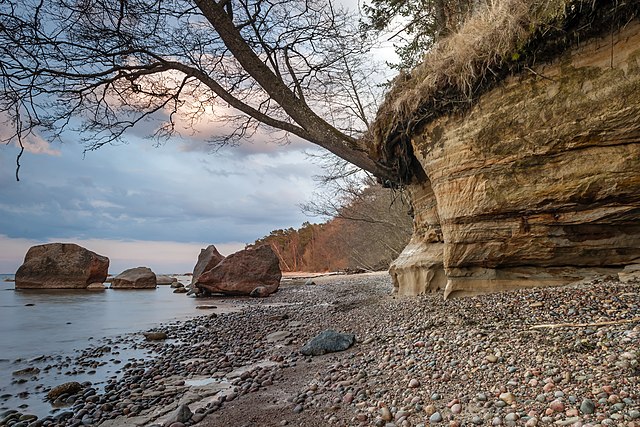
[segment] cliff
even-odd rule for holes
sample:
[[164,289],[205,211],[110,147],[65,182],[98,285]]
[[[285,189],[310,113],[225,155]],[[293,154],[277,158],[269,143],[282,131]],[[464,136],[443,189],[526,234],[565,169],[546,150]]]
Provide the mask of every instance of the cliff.
[[415,214],[413,240],[389,269],[398,293],[413,294],[442,290],[447,297],[533,286],[566,284],[601,273],[615,273],[626,265],[640,263],[640,27],[637,6],[625,3],[561,1],[527,2],[503,0],[462,29],[461,33],[439,45],[418,69],[398,80],[374,123],[375,157],[396,171],[411,198]]

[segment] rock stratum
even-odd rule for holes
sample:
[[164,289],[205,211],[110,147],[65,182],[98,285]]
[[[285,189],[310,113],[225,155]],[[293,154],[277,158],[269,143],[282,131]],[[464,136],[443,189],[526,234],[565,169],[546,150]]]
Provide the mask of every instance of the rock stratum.
[[507,79],[481,96],[467,111],[442,115],[422,125],[410,137],[417,170],[408,187],[415,215],[413,239],[389,270],[397,293],[413,295],[433,291],[443,291],[446,297],[492,292],[522,287],[568,284],[599,273],[615,274],[625,266],[640,261],[640,23],[637,18],[614,32],[589,40],[562,52],[552,61],[537,65]]
[[109,263],[109,258],[90,251],[76,244],[68,243],[51,243],[31,247],[26,253],[24,263],[17,269],[15,277],[15,289],[84,289],[94,283],[103,283],[107,278]]

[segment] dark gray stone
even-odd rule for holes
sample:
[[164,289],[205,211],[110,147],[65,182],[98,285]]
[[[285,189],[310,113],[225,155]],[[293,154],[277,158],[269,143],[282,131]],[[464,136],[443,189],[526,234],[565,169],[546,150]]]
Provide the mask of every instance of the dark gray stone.
[[301,353],[308,356],[322,355],[323,354],[347,350],[355,341],[355,336],[352,334],[339,333],[332,330],[326,330],[321,333],[310,341],[301,349]]
[[595,403],[589,399],[584,399],[580,405],[580,409],[581,413],[586,414],[593,414],[595,411]]

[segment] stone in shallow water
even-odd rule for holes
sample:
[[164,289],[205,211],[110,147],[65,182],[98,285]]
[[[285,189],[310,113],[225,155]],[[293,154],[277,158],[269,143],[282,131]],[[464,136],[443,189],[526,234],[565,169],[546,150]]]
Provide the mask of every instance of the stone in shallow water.
[[78,392],[83,388],[81,384],[77,382],[68,382],[55,387],[48,392],[47,397],[50,400],[55,400],[59,396],[63,394],[74,394]]
[[341,333],[331,330],[326,330],[321,333],[310,341],[301,349],[301,353],[308,356],[314,355],[318,355],[347,350],[354,342],[356,337],[352,334],[347,334]]

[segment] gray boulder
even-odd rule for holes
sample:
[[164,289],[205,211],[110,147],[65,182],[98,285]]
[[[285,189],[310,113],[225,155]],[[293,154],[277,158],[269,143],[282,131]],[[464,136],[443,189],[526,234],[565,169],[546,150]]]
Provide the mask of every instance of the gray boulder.
[[325,330],[310,341],[301,349],[301,353],[308,356],[316,356],[334,352],[343,351],[352,346],[355,341],[355,335],[351,334],[339,333],[333,330]]
[[155,273],[147,267],[136,267],[124,271],[112,279],[111,284],[111,289],[153,289],[157,287],[157,281]]
[[76,244],[68,243],[51,243],[31,247],[25,256],[24,262],[18,269],[15,276],[15,289],[85,289],[90,283],[102,283],[106,280],[109,266],[109,258],[90,251]]

